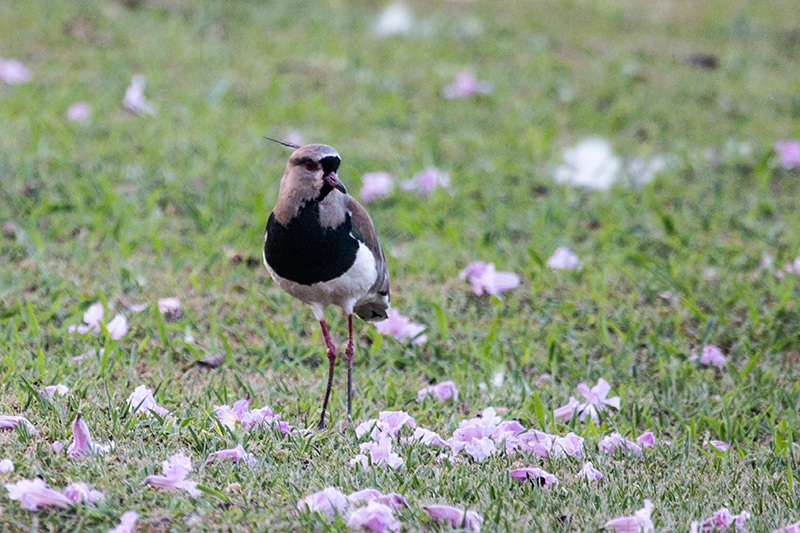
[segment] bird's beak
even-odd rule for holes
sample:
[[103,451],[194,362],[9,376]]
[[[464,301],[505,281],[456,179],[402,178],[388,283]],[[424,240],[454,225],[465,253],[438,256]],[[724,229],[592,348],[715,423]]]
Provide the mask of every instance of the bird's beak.
[[347,194],[346,189],[337,176],[336,172],[331,172],[323,176],[323,179],[327,184],[343,193],[343,194]]

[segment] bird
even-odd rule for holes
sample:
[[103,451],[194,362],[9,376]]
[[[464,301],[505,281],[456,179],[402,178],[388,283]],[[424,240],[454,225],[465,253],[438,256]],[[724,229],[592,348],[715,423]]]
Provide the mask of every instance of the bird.
[[390,305],[390,279],[386,259],[373,222],[364,208],[348,192],[337,175],[342,159],[333,147],[322,144],[300,146],[280,143],[295,148],[289,158],[280,182],[277,200],[266,225],[263,259],[265,266],[275,283],[288,294],[309,305],[322,330],[329,366],[328,379],[318,429],[326,428],[325,417],[332,386],[337,351],[325,319],[325,309],[331,305],[341,307],[348,318],[348,339],[345,351],[348,366],[347,389],[347,419],[352,422],[353,383],[352,379],[355,348],[353,333],[353,314],[369,322],[387,319]]

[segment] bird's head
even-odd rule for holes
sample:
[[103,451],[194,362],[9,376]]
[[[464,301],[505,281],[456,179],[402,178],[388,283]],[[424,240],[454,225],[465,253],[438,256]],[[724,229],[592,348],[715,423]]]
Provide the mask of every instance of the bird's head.
[[320,201],[335,189],[344,194],[348,193],[338,177],[337,172],[341,162],[341,158],[336,150],[329,146],[320,144],[311,144],[299,148],[292,153],[288,161],[283,179],[290,188],[292,192],[304,200],[318,199]]

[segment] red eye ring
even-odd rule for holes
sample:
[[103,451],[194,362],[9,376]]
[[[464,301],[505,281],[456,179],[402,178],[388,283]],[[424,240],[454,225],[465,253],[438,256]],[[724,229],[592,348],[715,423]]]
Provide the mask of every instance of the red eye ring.
[[316,171],[317,167],[316,163],[315,163],[312,161],[307,161],[305,164],[305,166],[306,170],[311,171]]

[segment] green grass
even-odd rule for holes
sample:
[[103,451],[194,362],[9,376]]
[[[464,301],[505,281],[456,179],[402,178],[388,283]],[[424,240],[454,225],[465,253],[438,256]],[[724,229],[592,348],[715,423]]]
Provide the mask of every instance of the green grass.
[[[0,525],[9,530],[105,530],[128,508],[140,511],[139,531],[206,530],[347,530],[344,521],[294,513],[297,499],[332,484],[347,492],[371,486],[404,494],[413,507],[401,516],[405,531],[440,530],[421,510],[428,503],[474,507],[485,517],[484,531],[594,531],[612,517],[631,513],[650,497],[657,531],[682,531],[720,507],[751,512],[750,531],[768,531],[800,519],[795,481],[800,437],[800,285],[795,275],[778,280],[758,266],[767,252],[781,265],[800,254],[800,173],[777,168],[771,149],[775,140],[800,137],[800,21],[794,1],[573,1],[409,3],[417,22],[409,37],[378,38],[370,29],[384,5],[372,2],[280,3],[165,0],[60,2],[0,0],[0,58],[20,58],[33,72],[32,84],[0,87],[0,222],[11,223],[0,240],[0,414],[25,414],[43,433],[0,432],[0,456],[13,459],[17,471],[0,476],[3,483],[41,475],[53,488],[81,480],[107,493],[103,504],[34,514],[1,497]],[[309,142],[330,143],[344,156],[340,178],[355,193],[364,172],[385,170],[404,180],[431,164],[450,172],[454,187],[425,198],[399,191],[368,206],[388,254],[394,307],[428,326],[428,343],[415,348],[377,335],[373,326],[358,322],[355,413],[357,423],[388,409],[407,409],[420,425],[449,436],[460,420],[487,406],[506,408],[503,417],[562,434],[572,429],[586,438],[586,452],[606,477],[594,488],[575,480],[580,461],[495,456],[481,463],[437,464],[425,447],[400,447],[406,465],[397,472],[348,466],[360,443],[346,423],[345,366],[338,365],[329,430],[303,436],[219,431],[210,415],[213,405],[248,397],[255,406],[269,405],[297,427],[315,426],[327,370],[317,325],[308,309],[278,290],[259,263],[265,226],[288,152],[262,137],[284,138],[295,129]],[[643,187],[593,192],[554,185],[550,172],[565,148],[589,134],[607,138],[623,156],[675,153],[683,163]],[[547,410],[564,405],[578,383],[605,377],[622,399],[622,409],[596,426],[554,424],[537,416],[534,379],[546,371],[554,379],[537,391]],[[199,499],[143,487],[140,483],[178,450],[193,458],[193,478],[209,489]],[[476,258],[523,275],[523,285],[499,299],[476,298],[457,273]],[[128,315],[132,330],[118,342],[66,333],[98,299]],[[79,410],[100,442],[116,441],[115,452],[75,462],[51,451],[51,441],[70,442],[70,424]],[[675,443],[636,459],[598,455],[596,441],[611,430],[633,437],[648,429]],[[167,420],[133,418],[124,401],[141,382],[157,390],[157,400],[175,415]],[[439,93],[464,68],[495,85],[494,95],[447,101]],[[520,487],[506,475],[511,465],[541,464],[562,482],[556,491]],[[135,73],[145,74],[156,117],[132,117],[120,103]],[[462,390],[458,404],[415,403],[416,391],[431,380],[453,379]],[[153,309],[133,316],[124,306],[170,296],[181,297],[184,315],[161,326]],[[204,462],[207,453],[240,443],[260,460],[256,468]],[[552,273],[544,262],[562,244],[578,252],[584,271]],[[731,360],[719,373],[687,361],[706,344],[718,344]],[[76,100],[92,103],[92,117],[86,125],[67,122],[63,113]],[[699,70],[683,60],[698,51],[719,56],[718,70]],[[57,382],[71,386],[69,398],[45,401],[35,392]],[[225,354],[219,371],[185,370],[195,359]],[[72,365],[70,358],[103,345],[115,356]],[[729,454],[708,454],[699,446],[705,437],[731,442]],[[342,341],[347,322],[330,309],[332,332]],[[709,164],[704,153],[719,146],[719,164]],[[734,148],[744,141],[753,151],[743,156]],[[566,87],[574,98],[558,100]]]

